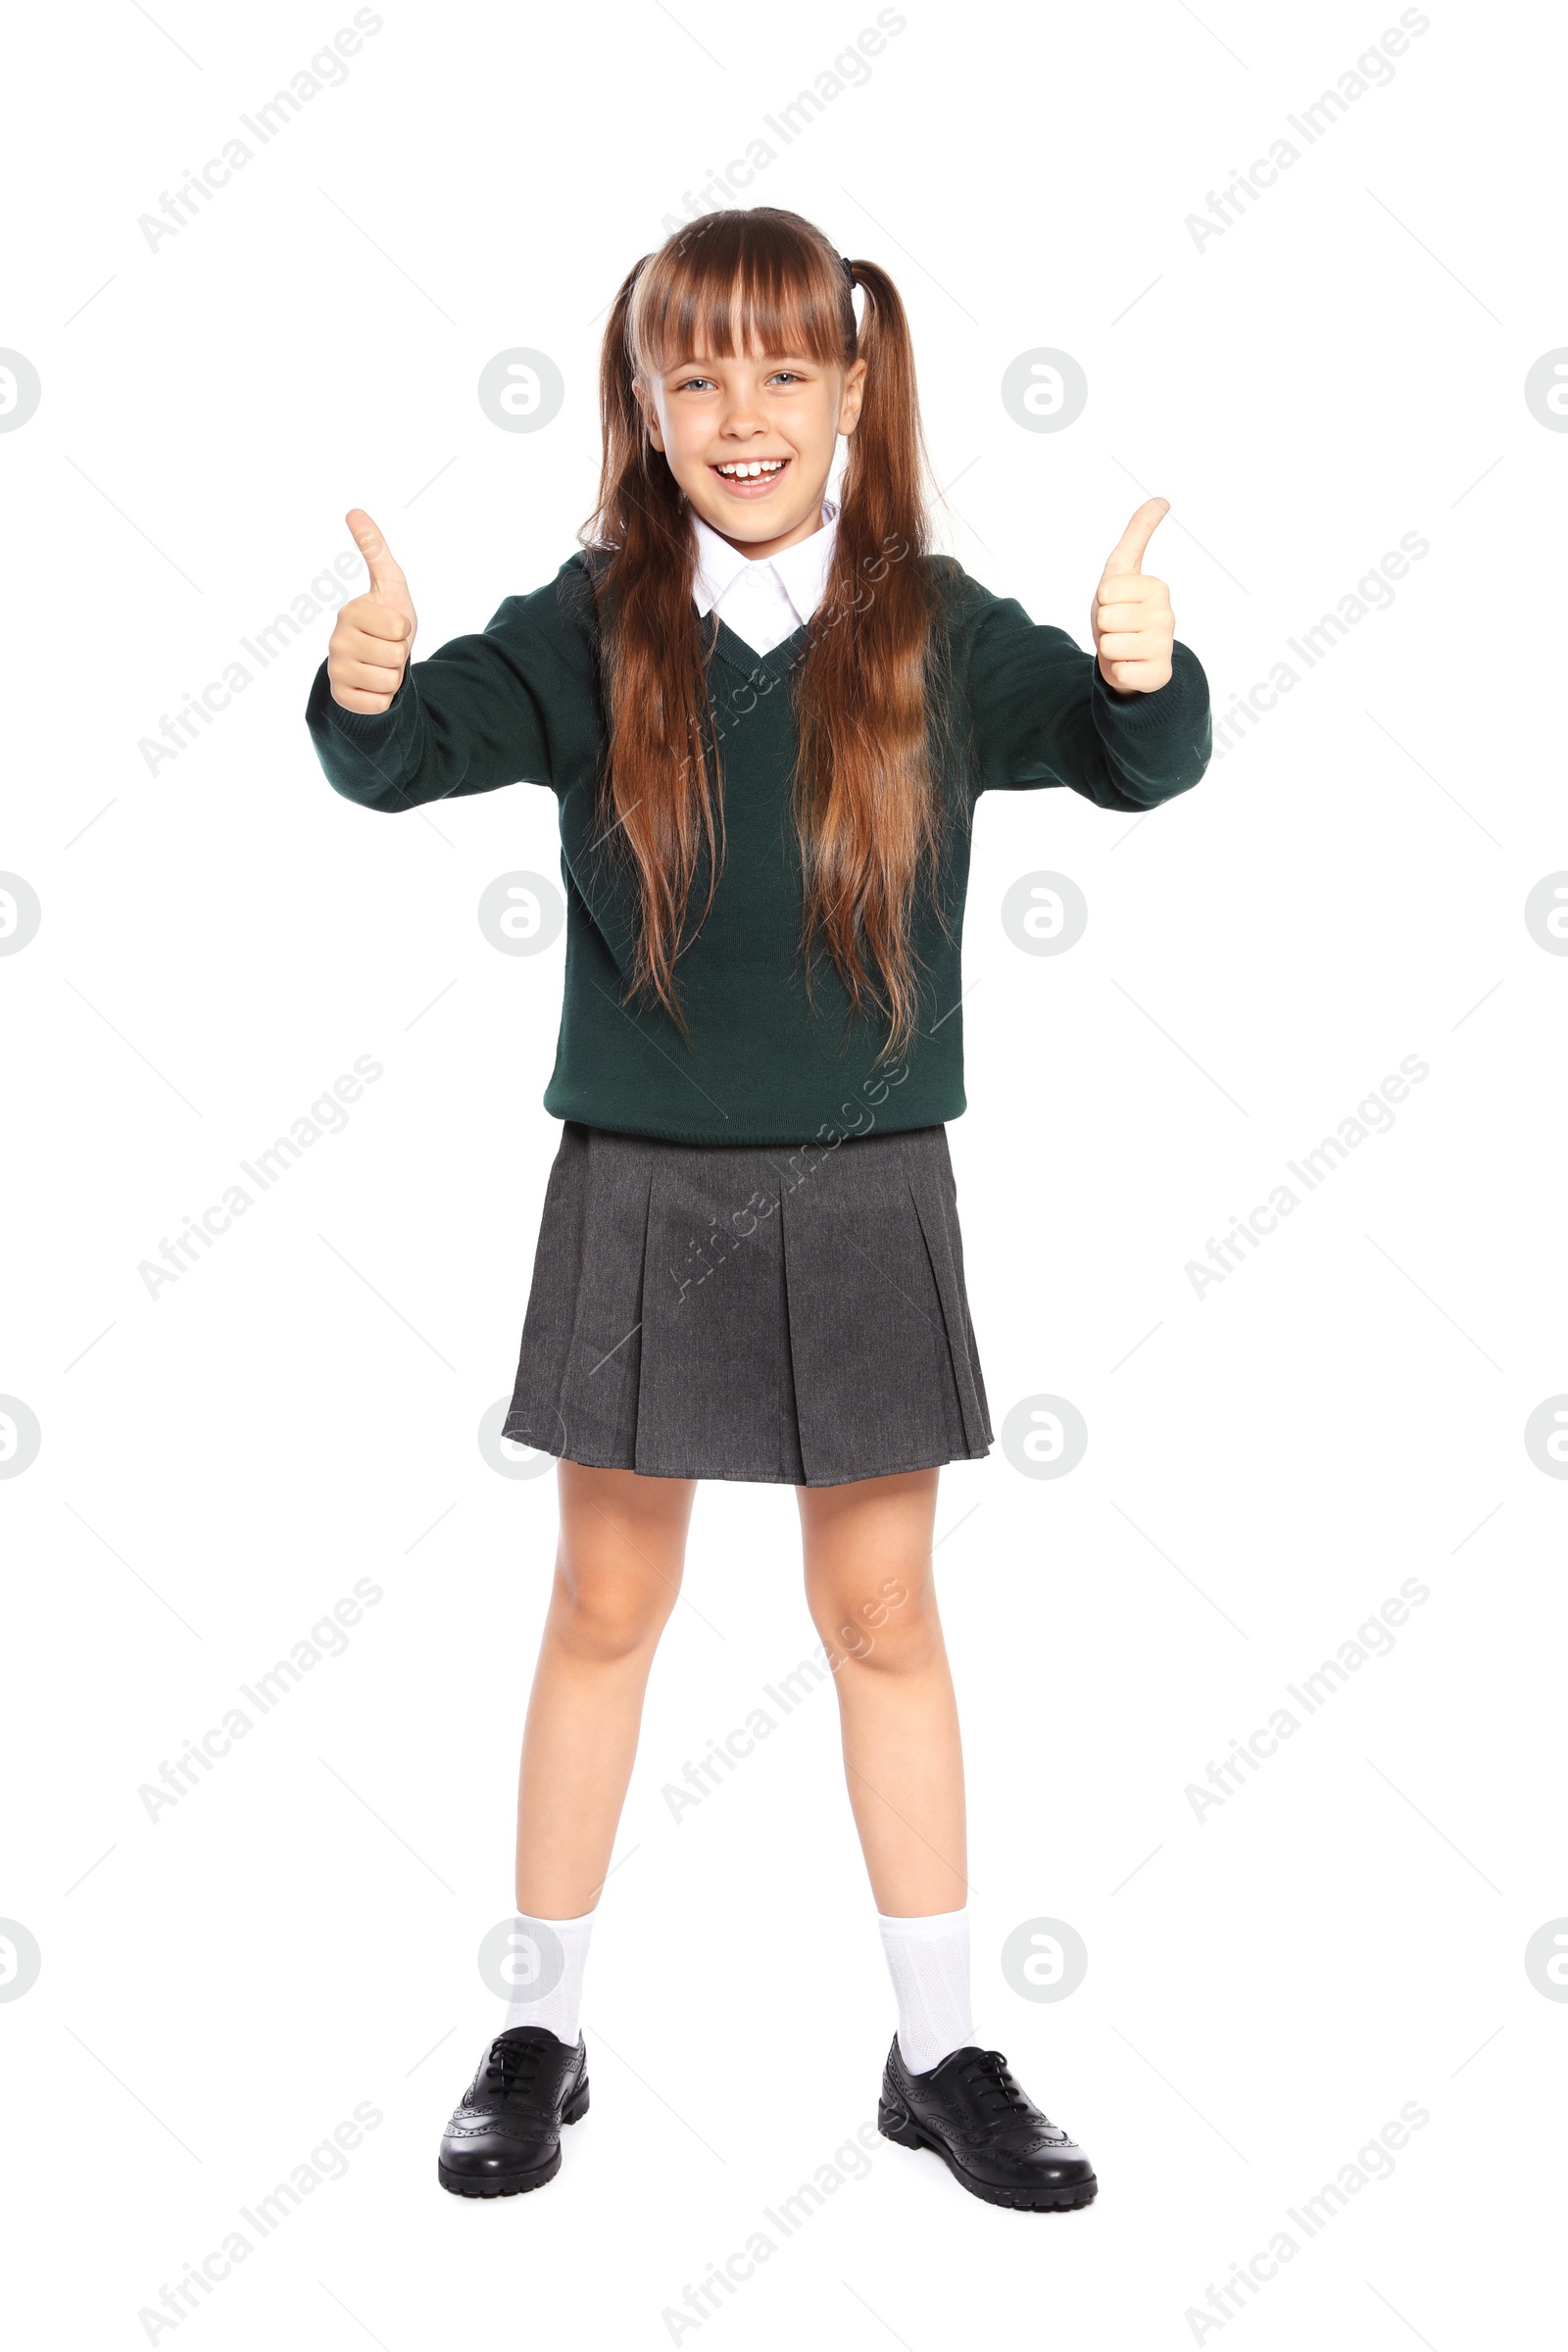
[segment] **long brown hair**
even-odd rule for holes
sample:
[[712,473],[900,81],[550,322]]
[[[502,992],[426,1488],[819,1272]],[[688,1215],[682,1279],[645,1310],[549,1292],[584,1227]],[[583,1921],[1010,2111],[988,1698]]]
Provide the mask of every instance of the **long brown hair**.
[[827,366],[867,362],[860,414],[850,441],[831,571],[792,683],[799,751],[792,795],[806,889],[801,950],[808,990],[818,942],[825,944],[856,1016],[875,1003],[890,1022],[883,1054],[900,1054],[919,1023],[918,970],[909,931],[923,874],[937,874],[943,846],[925,689],[934,647],[924,454],[911,345],[905,310],[891,278],[869,261],[852,264],[865,306],[858,327],[843,260],[820,230],[791,212],[760,207],[712,214],[680,230],[628,272],[610,313],[601,361],[603,466],[598,506],[582,532],[600,614],[608,740],[601,830],[632,871],[641,911],[629,996],[650,989],[685,1032],[674,973],[696,872],[705,855],[710,872],[704,920],[723,862],[723,791],[717,728],[707,687],[705,630],[693,601],[698,556],[686,500],[663,455],[653,448],[635,389],[687,357],[798,352]]

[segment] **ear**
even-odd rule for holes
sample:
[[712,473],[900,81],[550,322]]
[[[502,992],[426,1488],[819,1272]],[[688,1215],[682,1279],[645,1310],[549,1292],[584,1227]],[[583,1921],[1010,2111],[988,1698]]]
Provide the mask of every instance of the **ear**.
[[861,358],[853,363],[846,374],[837,426],[839,433],[848,435],[854,431],[858,422],[862,403],[867,368],[867,361]]

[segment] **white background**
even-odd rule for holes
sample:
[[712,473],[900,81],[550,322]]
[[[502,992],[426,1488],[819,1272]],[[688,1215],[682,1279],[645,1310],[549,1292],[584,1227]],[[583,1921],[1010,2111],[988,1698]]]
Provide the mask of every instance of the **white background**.
[[[627,0],[585,11],[392,5],[348,71],[156,252],[136,222],[351,20],[322,2],[251,11],[97,3],[13,28],[5,171],[11,253],[0,337],[40,371],[39,412],[0,444],[9,681],[1,863],[39,894],[39,935],[0,967],[12,1138],[1,1389],[38,1416],[38,1459],[1,1487],[9,1833],[0,1910],[38,1939],[39,1981],[0,2011],[18,2340],[145,2343],[139,2317],[363,2101],[384,2120],[162,2343],[414,2347],[490,2341],[942,2347],[962,2340],[1456,2347],[1534,2338],[1562,2209],[1562,2008],[1526,1978],[1527,1939],[1561,1913],[1562,1486],[1526,1456],[1526,1415],[1567,1386],[1559,1210],[1564,961],[1529,937],[1525,895],[1567,860],[1558,736],[1563,439],[1526,408],[1526,371],[1561,343],[1560,30],[1544,13],[1439,6],[1399,62],[1235,224],[1199,250],[1185,221],[1398,20],[1396,8],[907,6],[904,30],[754,186],[893,271],[911,312],[947,544],[977,577],[1079,637],[1103,558],[1147,492],[1173,501],[1151,552],[1223,713],[1407,531],[1431,552],[1192,794],[1138,824],[1057,792],[981,805],[965,946],[968,1113],[952,1128],[972,1302],[994,1419],[1046,1393],[1086,1415],[1088,1455],[1062,1480],[1022,1477],[1002,1450],[943,1477],[938,1570],[967,1736],[977,2029],[1097,2161],[1100,2202],[1073,2218],[1000,2214],[887,2143],[716,2312],[681,2334],[662,2315],[871,2117],[893,2013],[822,1690],[705,1805],[674,1822],[660,1791],[811,1647],[787,1490],[705,1486],[591,1960],[585,2012],[595,2101],[545,2193],[477,2205],[437,2188],[438,2133],[499,2015],[473,1954],[510,1902],[514,1753],[554,1552],[555,1480],[498,1477],[475,1431],[511,1380],[556,1124],[545,1115],[562,957],[497,955],[474,912],[497,873],[556,870],[555,802],[529,786],[385,822],[330,793],[301,721],[323,619],[156,775],[137,748],[348,544],[344,509],[366,504],[409,572],[427,652],[555,573],[593,496],[601,313],[669,215],[875,18],[845,0],[761,12]],[[364,1054],[384,1066],[350,1117],[156,1300],[136,1270]],[[1184,1269],[1409,1054],[1431,1075],[1246,1263],[1199,1298]],[[348,1641],[156,1822],[137,1791],[366,1576],[383,1592]],[[1429,1598],[1252,1779],[1200,1821],[1186,1792],[1409,1577]],[[1069,873],[1090,902],[1086,937],[1059,958],[1020,954],[999,920],[1007,887],[1038,868]],[[474,397],[483,364],[519,344],[558,361],[567,397],[547,431],[500,432]],[[1078,358],[1091,399],[1068,431],[1022,431],[1001,405],[1004,368],[1042,345]],[[1085,1937],[1088,1979],[1061,2003],[1023,2000],[1001,1972],[1006,1935],[1048,1917]],[[1410,2101],[1431,2120],[1313,2238],[1286,2220]],[[1185,2315],[1284,2227],[1300,2251],[1209,2335]]]

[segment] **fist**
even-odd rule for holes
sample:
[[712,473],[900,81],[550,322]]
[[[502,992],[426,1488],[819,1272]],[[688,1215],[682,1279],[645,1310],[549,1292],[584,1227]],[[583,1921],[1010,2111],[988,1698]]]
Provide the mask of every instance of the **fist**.
[[342,708],[358,713],[380,713],[388,708],[402,684],[417,624],[407,582],[372,520],[365,511],[356,509],[348,513],[346,522],[368,565],[369,589],[339,609],[328,648],[327,664],[331,698]]
[[1139,508],[1106,562],[1090,614],[1099,667],[1107,684],[1124,693],[1156,691],[1171,679],[1174,616],[1167,585],[1143,573],[1140,564],[1152,532],[1169,509],[1169,502],[1155,497]]

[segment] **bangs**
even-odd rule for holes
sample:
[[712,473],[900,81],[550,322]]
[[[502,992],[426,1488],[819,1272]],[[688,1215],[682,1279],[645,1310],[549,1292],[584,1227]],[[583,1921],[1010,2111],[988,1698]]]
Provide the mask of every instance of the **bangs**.
[[850,282],[839,258],[812,226],[791,215],[759,208],[711,215],[674,237],[647,263],[636,285],[626,329],[637,371],[652,378],[691,358],[794,356],[848,366],[855,356],[857,336]]

